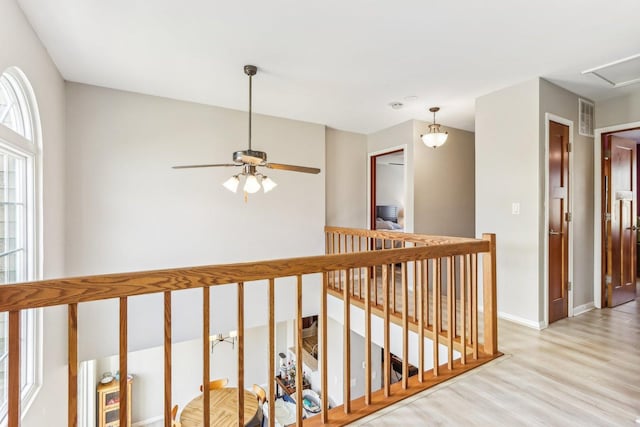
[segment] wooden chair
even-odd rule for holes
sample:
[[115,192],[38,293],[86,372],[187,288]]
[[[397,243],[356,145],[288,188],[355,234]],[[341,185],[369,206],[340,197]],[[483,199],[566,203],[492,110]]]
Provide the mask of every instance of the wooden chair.
[[266,401],[266,392],[263,388],[256,384],[253,384],[253,391],[256,395],[259,405],[262,406]]
[[172,427],[181,427],[181,422],[176,420],[178,409],[178,405],[176,405],[172,408],[171,413]]
[[256,395],[259,406],[259,416],[258,418],[260,426],[264,426],[265,420],[263,409],[264,404],[267,400],[266,391],[260,386],[256,384],[252,385],[253,391]]
[[[227,385],[228,381],[228,378],[224,378],[222,379],[218,379],[210,382],[209,385],[209,390],[214,390],[218,389],[223,388]],[[203,392],[203,387],[202,384],[200,387],[200,391]]]

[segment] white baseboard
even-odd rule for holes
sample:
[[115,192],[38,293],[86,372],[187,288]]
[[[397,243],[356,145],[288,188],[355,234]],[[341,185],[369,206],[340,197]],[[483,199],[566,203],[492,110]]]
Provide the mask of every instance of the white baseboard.
[[157,417],[150,418],[140,421],[133,423],[132,422],[132,427],[141,427],[150,425],[159,421],[163,421],[165,417],[161,416],[155,416]]
[[517,316],[507,313],[502,312],[498,312],[498,317],[505,320],[538,330],[543,329],[543,322],[537,322]]
[[595,306],[593,302],[590,302],[573,308],[573,315],[574,317],[595,309]]

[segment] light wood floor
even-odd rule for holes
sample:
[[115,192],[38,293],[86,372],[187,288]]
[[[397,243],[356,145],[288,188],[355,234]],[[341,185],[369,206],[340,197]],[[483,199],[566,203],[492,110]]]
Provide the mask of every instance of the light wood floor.
[[640,300],[611,309],[594,310],[573,318],[560,320],[541,332],[506,321],[499,322],[499,349],[506,354],[497,360],[442,385],[429,390],[357,422],[351,425],[378,427],[388,426],[634,426],[640,417]]

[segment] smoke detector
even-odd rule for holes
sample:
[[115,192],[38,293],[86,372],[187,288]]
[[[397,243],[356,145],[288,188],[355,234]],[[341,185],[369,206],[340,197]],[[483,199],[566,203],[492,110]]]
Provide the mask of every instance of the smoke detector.
[[392,109],[397,110],[403,108],[404,104],[400,102],[393,102],[389,103],[389,105]]

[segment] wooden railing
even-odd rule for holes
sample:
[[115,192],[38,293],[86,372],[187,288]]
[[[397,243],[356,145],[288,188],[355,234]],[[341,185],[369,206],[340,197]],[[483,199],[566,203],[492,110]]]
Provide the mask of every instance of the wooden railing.
[[[127,425],[127,303],[130,296],[164,293],[164,408],[165,426],[171,426],[172,390],[172,292],[202,287],[203,327],[202,384],[209,383],[210,291],[211,286],[237,284],[237,308],[238,408],[244,407],[244,302],[245,282],[265,281],[268,289],[268,406],[270,414],[275,414],[275,288],[283,277],[297,277],[296,344],[297,361],[302,361],[302,297],[305,281],[311,275],[322,274],[322,293],[319,316],[320,326],[321,415],[304,420],[304,425],[344,425],[492,359],[498,356],[495,301],[495,236],[485,234],[485,240],[445,238],[327,227],[327,255],[257,262],[59,279],[2,286],[0,293],[0,312],[9,312],[8,427],[18,427],[20,418],[20,310],[61,305],[68,305],[68,426],[77,426],[78,304],[115,298],[119,299],[119,317],[120,425]],[[330,295],[343,299],[344,303],[344,404],[340,407],[328,410],[327,361],[327,302]],[[350,399],[350,304],[364,307],[365,315],[367,389],[363,398]],[[371,315],[381,316],[384,320],[384,389],[375,393],[371,389]],[[403,333],[403,377],[401,386],[390,384],[389,331],[391,322],[401,322]],[[484,253],[484,346],[479,346],[477,315],[477,253]],[[419,334],[420,367],[416,378],[407,376],[408,334],[410,330]],[[427,371],[424,366],[424,336],[449,347],[446,365],[440,366],[437,348],[434,344],[434,367]],[[398,263],[400,267],[401,307],[391,303],[388,292],[395,289],[395,277]],[[296,402],[302,402],[302,363],[297,363]],[[402,247],[375,250],[376,240],[400,242]],[[446,310],[434,303],[442,298],[441,287],[432,285],[446,280]],[[413,294],[411,306],[408,272],[413,269]],[[297,404],[297,424],[302,425],[302,404]],[[203,425],[210,425],[210,412],[203,409]],[[238,411],[238,426],[244,426],[244,411]],[[209,388],[204,386],[203,401],[209,402]],[[459,360],[454,360],[454,349],[461,353]],[[274,416],[269,418],[269,426],[274,426]],[[460,288],[460,302],[455,298]]]

